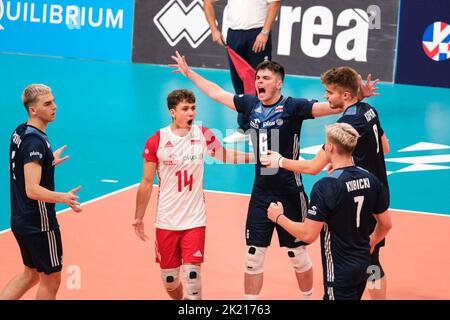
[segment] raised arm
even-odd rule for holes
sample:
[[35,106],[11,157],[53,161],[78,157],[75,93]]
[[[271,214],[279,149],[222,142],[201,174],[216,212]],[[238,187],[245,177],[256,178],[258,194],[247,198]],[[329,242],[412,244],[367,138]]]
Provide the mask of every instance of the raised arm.
[[187,63],[185,57],[180,55],[178,51],[176,51],[176,55],[171,58],[177,63],[168,65],[173,68],[177,68],[173,72],[182,74],[189,79],[204,93],[209,97],[218,102],[228,107],[233,110],[236,110],[233,99],[235,94],[226,91],[222,88],[216,84],[206,79],[191,69],[190,68]]
[[375,92],[380,88],[374,86],[379,82],[379,79],[377,79],[372,82],[371,74],[370,73],[367,77],[365,85],[363,82],[361,75],[358,75],[359,85],[360,85],[360,89],[358,93],[358,100],[360,101],[364,99],[365,98],[372,96],[379,96],[379,93]]

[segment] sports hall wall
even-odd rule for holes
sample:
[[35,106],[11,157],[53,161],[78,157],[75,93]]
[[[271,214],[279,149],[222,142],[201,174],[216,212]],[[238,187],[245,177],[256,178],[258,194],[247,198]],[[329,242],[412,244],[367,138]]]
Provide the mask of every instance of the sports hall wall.
[[[318,76],[326,69],[334,66],[347,65],[354,67],[363,75],[370,73],[386,82],[446,87],[450,87],[450,0],[282,0],[280,14],[272,30],[273,48],[273,59],[283,64],[290,75]],[[197,67],[228,69],[225,50],[211,41],[209,28],[203,13],[203,0],[0,0],[0,52],[137,63],[166,64],[170,62],[170,54],[176,49],[186,55],[190,64]],[[217,5],[217,18],[219,26],[226,32],[226,24],[223,20],[226,0],[218,0]]]

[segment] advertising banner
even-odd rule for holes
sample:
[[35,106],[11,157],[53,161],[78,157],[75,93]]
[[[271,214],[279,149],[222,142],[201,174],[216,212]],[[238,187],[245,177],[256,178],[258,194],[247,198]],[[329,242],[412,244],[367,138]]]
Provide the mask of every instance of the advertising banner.
[[[365,75],[370,72],[376,77],[389,82],[393,81],[398,12],[398,1],[372,0],[283,0],[277,20],[272,29],[273,51],[273,60],[282,63],[289,74],[318,76],[328,68],[345,65],[356,68],[361,74]],[[156,0],[152,1],[136,0],[133,48],[133,62],[164,64],[170,63],[170,54],[176,49],[186,55],[191,66],[228,69],[225,49],[212,42],[209,27],[203,12],[203,0]],[[225,35],[227,27],[224,23],[224,9],[226,14],[226,0],[218,0],[216,4],[216,15],[219,26]]]

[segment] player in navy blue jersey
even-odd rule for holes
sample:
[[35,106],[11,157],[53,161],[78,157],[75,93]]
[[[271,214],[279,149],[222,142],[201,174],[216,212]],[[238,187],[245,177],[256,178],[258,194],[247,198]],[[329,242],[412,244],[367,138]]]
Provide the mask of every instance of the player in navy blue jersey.
[[80,212],[81,208],[76,193],[80,187],[64,193],[54,191],[54,167],[67,160],[69,156],[61,157],[61,153],[67,146],[60,148],[53,152],[48,138],[45,132],[49,123],[54,121],[57,107],[50,88],[40,84],[33,84],[24,89],[22,100],[28,114],[28,121],[18,126],[12,134],[10,148],[10,182],[11,204],[11,229],[19,245],[25,270],[9,282],[0,294],[0,300],[9,299],[18,299],[30,289],[39,283],[36,299],[55,299],[61,279],[62,261],[62,246],[61,237],[55,211],[55,203],[65,203],[76,212]]
[[[293,221],[285,214],[282,202],[271,203],[267,213],[269,219],[285,229],[298,239],[308,243],[314,242],[320,233],[323,268],[324,300],[360,300],[363,294],[370,269],[371,260],[370,253],[375,249],[375,245],[384,238],[392,227],[391,220],[388,211],[388,199],[386,187],[371,173],[353,164],[352,153],[356,145],[359,134],[351,125],[343,123],[329,125],[326,130],[325,155],[333,167],[333,171],[326,177],[318,181],[314,186],[311,192],[311,199],[306,220],[302,222]],[[377,222],[375,228],[372,233],[370,221],[371,216],[375,218]]]
[[[314,100],[299,99],[282,96],[281,91],[284,78],[284,69],[280,64],[270,61],[263,61],[256,69],[255,85],[257,89],[257,96],[251,95],[235,95],[224,90],[216,84],[204,78],[189,68],[184,57],[177,52],[172,58],[177,62],[171,66],[188,78],[201,90],[211,98],[232,109],[249,116],[252,129],[250,133],[255,150],[257,161],[255,173],[255,179],[249,206],[246,225],[246,239],[247,249],[245,279],[245,291],[246,299],[257,299],[263,284],[263,270],[265,254],[270,243],[275,226],[267,217],[266,212],[270,203],[274,201],[281,201],[285,205],[286,213],[293,220],[302,221],[306,215],[307,207],[307,197],[305,193],[300,175],[284,170],[273,170],[263,167],[259,160],[260,156],[266,154],[269,148],[277,150],[287,158],[295,159],[299,156],[300,132],[303,120],[315,118],[340,112],[331,108],[328,102],[318,102]],[[294,267],[301,294],[299,298],[310,299],[312,294],[313,273],[311,260],[303,243],[282,229],[277,227],[280,246],[287,248],[288,255]],[[372,95],[372,87],[370,83],[365,85],[361,91],[361,98]]]
[[[327,70],[321,78],[326,90],[325,97],[330,103],[331,108],[344,110],[342,117],[337,120],[338,123],[348,123],[356,129],[360,136],[353,154],[354,165],[364,168],[376,176],[386,187],[389,191],[384,154],[389,151],[389,143],[381,126],[378,113],[371,105],[359,101],[358,96],[359,85],[357,72],[353,69],[348,67],[340,67]],[[282,168],[299,173],[317,174],[329,163],[324,150],[322,148],[312,160],[294,160],[286,159],[277,152],[269,151],[267,157],[263,159],[263,164],[270,168],[278,168],[280,163]],[[371,256],[374,270],[374,276],[368,286],[371,297],[377,300],[386,299],[386,277],[379,258],[380,247],[384,246],[385,242],[383,239],[377,246]],[[371,218],[371,231],[375,228],[376,220]],[[373,84],[378,83],[376,79]]]

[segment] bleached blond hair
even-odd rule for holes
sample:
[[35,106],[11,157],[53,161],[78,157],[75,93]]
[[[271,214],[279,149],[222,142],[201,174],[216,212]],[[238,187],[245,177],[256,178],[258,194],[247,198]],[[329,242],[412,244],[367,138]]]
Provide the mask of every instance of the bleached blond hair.
[[331,124],[326,127],[326,135],[329,141],[334,145],[335,145],[339,154],[352,154],[357,144],[358,138],[360,137],[357,131],[350,125],[346,123],[337,123],[335,124]]
[[30,105],[36,101],[40,95],[51,93],[51,88],[43,84],[29,84],[24,90],[22,94],[22,100],[23,104],[27,110],[28,111]]

